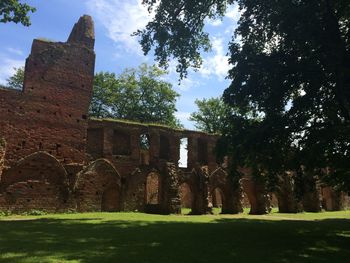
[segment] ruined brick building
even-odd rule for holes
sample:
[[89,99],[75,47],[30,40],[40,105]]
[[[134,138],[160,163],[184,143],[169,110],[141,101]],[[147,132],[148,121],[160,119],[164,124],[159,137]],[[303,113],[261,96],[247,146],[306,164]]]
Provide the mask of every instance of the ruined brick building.
[[[50,42],[37,39],[33,41],[31,52],[26,61],[24,85],[21,91],[0,88],[0,210],[8,210],[14,212],[21,212],[35,209],[55,212],[71,210],[78,211],[141,211],[157,213],[179,213],[181,207],[190,207],[193,214],[209,213],[212,206],[222,206],[222,213],[237,213],[242,211],[242,188],[251,206],[251,213],[268,213],[270,200],[264,185],[251,179],[248,171],[241,181],[235,183],[223,164],[217,163],[213,152],[218,136],[200,132],[174,129],[161,126],[110,120],[97,120],[88,118],[88,110],[92,94],[95,58],[94,47],[94,31],[92,19],[88,16],[83,16],[74,26],[67,42]],[[333,201],[343,197],[335,194],[331,188],[323,188],[325,208],[332,210],[340,208]],[[276,194],[280,206],[290,210],[287,195],[291,190],[286,181],[283,190]],[[183,167],[179,167],[180,145],[183,140],[187,140],[187,164]]]

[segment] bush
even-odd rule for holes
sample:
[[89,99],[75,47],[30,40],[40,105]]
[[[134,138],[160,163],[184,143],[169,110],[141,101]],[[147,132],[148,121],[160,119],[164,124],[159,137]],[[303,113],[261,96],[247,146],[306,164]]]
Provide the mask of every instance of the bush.
[[47,213],[47,212],[40,210],[30,210],[30,211],[23,214],[27,215],[38,216],[42,215],[46,215]]

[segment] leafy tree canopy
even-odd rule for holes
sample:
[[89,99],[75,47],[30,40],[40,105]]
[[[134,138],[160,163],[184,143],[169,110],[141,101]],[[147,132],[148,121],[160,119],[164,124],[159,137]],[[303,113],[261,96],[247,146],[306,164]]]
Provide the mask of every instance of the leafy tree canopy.
[[93,95],[90,110],[90,115],[99,118],[106,118],[106,117],[143,122],[156,123],[167,125],[174,127],[181,127],[181,125],[175,116],[176,108],[175,104],[176,100],[179,95],[172,89],[172,85],[161,78],[167,73],[155,66],[150,66],[143,64],[137,69],[128,69],[119,75],[107,72],[100,72],[95,75]]
[[[127,69],[118,76],[114,73],[102,72],[96,74],[94,80],[93,94],[90,109],[90,116],[101,118],[113,118],[152,123],[157,123],[178,128],[183,127],[175,116],[176,108],[176,99],[180,96],[172,89],[172,85],[161,78],[167,73],[155,66],[149,66],[143,63],[138,69]],[[24,67],[15,68],[15,73],[7,79],[6,88],[16,89],[20,90],[23,88],[24,74]]]
[[170,56],[178,60],[177,70],[181,77],[186,76],[188,67],[199,68],[202,62],[200,51],[209,51],[211,47],[208,33],[203,31],[205,20],[208,17],[213,19],[221,17],[225,14],[226,9],[228,5],[234,2],[231,0],[225,0],[221,1],[215,0],[178,0],[180,1],[164,0],[159,1],[151,0],[143,0],[143,4],[147,5],[150,12],[155,10],[155,16],[153,21],[149,22],[144,30],[139,30],[134,34],[141,37],[140,43],[146,55],[150,51],[152,47],[155,47],[154,51],[156,59],[161,65],[167,67]]
[[23,86],[24,78],[24,67],[18,67],[20,68],[15,68],[14,67],[15,71],[14,75],[13,75],[7,79],[7,83],[6,87],[9,88],[13,89],[22,90]]
[[228,124],[228,116],[232,115],[232,110],[228,105],[223,102],[222,98],[213,98],[205,99],[199,100],[198,98],[195,102],[199,111],[191,113],[191,114],[189,119],[195,122],[195,127],[200,130],[205,132],[212,133],[216,133],[220,134],[225,128]]
[[9,22],[20,23],[24,25],[25,26],[30,26],[30,19],[28,14],[31,12],[35,12],[36,10],[35,8],[28,5],[29,4],[22,3],[20,3],[24,1],[16,0],[4,0],[0,1],[0,22],[5,23]]
[[[143,0],[144,4],[155,10],[156,16],[143,30],[136,32],[141,38],[140,42],[146,54],[154,47],[156,58],[163,66],[172,57],[178,60],[178,69],[181,77],[186,75],[186,69],[191,66],[198,67],[201,62],[200,51],[210,48],[208,36],[203,30],[205,19],[209,17],[223,17],[228,5],[235,3],[239,5],[241,15],[236,32],[229,46],[230,62],[233,68],[227,73],[232,82],[223,95],[224,101],[234,108],[238,109],[237,113],[230,117],[230,127],[225,130],[223,138],[225,147],[239,165],[249,165],[259,172],[280,173],[289,169],[297,169],[302,166],[304,170],[315,172],[325,167],[331,167],[332,178],[343,178],[336,183],[341,187],[350,188],[347,172],[350,168],[350,4],[350,0],[279,0],[275,1],[257,0],[234,0],[230,1],[208,0],[182,0],[174,2],[169,0]],[[256,121],[246,117],[249,112],[254,112],[262,118]]]

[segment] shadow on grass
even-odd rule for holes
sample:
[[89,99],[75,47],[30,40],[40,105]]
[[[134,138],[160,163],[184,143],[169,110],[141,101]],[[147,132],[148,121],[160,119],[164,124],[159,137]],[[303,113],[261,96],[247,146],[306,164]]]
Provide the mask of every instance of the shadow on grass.
[[329,219],[317,221],[292,221],[284,220],[278,221],[247,219],[219,219],[211,223],[176,222],[120,221],[99,221],[68,219],[40,219],[31,221],[0,221],[0,262],[136,262],[140,263],[149,262],[240,262],[310,262],[350,262],[350,219]]

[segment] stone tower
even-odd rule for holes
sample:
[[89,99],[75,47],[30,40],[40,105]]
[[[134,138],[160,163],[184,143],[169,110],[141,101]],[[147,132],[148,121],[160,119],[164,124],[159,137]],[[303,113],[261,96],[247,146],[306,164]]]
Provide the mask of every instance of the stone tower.
[[88,109],[91,100],[93,83],[95,58],[94,47],[94,28],[91,16],[83,15],[74,26],[67,42],[55,42],[39,39],[33,41],[31,52],[26,61],[23,91],[0,89],[0,135],[6,142],[6,154],[4,160],[5,165],[9,166],[27,155],[40,151],[45,151],[52,155],[63,164],[76,163],[83,163],[85,159],[87,120]]

